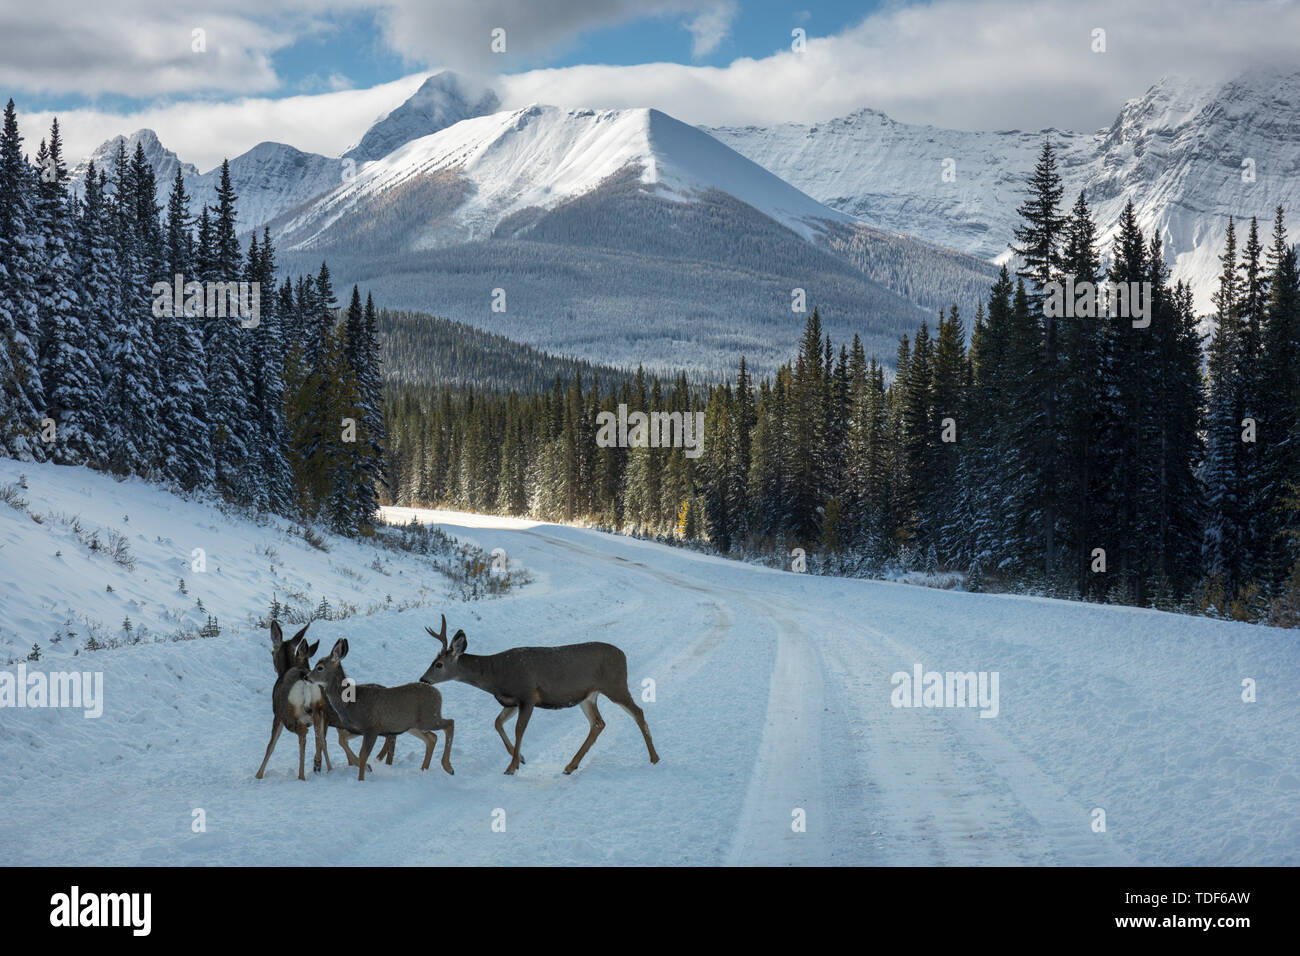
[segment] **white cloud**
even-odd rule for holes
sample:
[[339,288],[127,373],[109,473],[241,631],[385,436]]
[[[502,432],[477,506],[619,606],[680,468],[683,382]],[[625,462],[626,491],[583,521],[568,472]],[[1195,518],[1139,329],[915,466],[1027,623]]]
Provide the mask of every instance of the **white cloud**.
[[[277,98],[244,98],[227,103],[181,103],[128,113],[115,113],[89,109],[56,112],[71,166],[112,136],[145,128],[153,129],[167,148],[205,172],[227,158],[233,158],[265,140],[284,142],[306,151],[336,156],[358,141],[366,129],[379,117],[414,93],[427,74],[417,74],[367,89]],[[46,133],[53,113],[20,113],[20,126],[29,154]]]
[[730,34],[732,26],[739,11],[738,3],[733,0],[722,0],[714,5],[701,11],[685,24],[686,29],[693,35],[692,56],[698,58],[706,56],[714,51]]
[[[656,106],[686,121],[709,124],[818,122],[868,106],[904,121],[968,129],[1035,129],[1050,126],[1091,131],[1111,122],[1123,101],[1139,95],[1163,74],[1180,73],[1212,82],[1261,62],[1295,66],[1295,37],[1300,34],[1300,4],[1289,0],[1100,0],[1084,5],[1072,0],[933,0],[925,3],[883,8],[834,37],[809,36],[805,54],[790,52],[788,31],[774,31],[773,48],[786,48],[762,59],[741,58],[722,68],[663,63],[628,66],[587,65],[514,74],[498,81],[507,105],[543,102],[592,107]],[[1092,30],[1107,30],[1107,53],[1092,53]]]
[[[498,72],[515,70],[546,60],[568,49],[582,34],[651,16],[677,15],[700,11],[695,21],[702,24],[699,32],[691,28],[697,46],[720,42],[721,7],[735,6],[732,0],[511,0],[385,0],[380,19],[387,42],[398,52],[416,64],[443,63],[472,72]],[[493,53],[491,41],[494,29],[504,30],[505,53]]]
[[271,64],[272,53],[294,41],[294,33],[265,13],[267,4],[233,0],[218,5],[192,0],[119,0],[110,7],[101,0],[43,0],[0,5],[0,87],[39,93],[114,94],[142,97],[213,90],[229,93],[249,93],[273,89],[279,81]]

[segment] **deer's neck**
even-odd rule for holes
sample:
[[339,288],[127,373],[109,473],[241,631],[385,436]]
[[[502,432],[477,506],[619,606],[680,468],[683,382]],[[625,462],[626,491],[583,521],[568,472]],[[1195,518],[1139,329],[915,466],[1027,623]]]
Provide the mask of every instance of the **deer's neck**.
[[486,656],[462,654],[459,660],[459,675],[458,680],[491,693],[495,693],[497,683],[494,663],[495,655]]
[[330,705],[334,710],[343,728],[349,732],[355,734],[362,733],[353,704],[343,701],[342,688],[346,676],[340,671],[338,675],[324,686],[325,695]]

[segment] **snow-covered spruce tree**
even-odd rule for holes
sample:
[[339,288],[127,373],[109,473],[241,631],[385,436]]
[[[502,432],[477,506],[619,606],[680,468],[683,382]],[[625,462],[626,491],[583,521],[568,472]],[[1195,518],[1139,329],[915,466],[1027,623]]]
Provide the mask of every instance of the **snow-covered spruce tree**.
[[106,174],[90,163],[87,168],[76,233],[75,253],[81,293],[84,341],[80,344],[91,360],[95,373],[96,402],[93,408],[93,441],[86,463],[101,470],[108,467],[108,437],[112,430],[106,413],[108,408],[106,393],[111,376],[109,335],[120,309],[120,291],[116,278],[116,249],[111,230],[111,209],[106,194]]
[[115,314],[109,317],[107,365],[108,371],[105,393],[107,466],[116,474],[157,475],[155,470],[161,408],[155,373],[158,361],[153,336],[151,277],[148,270],[152,256],[147,244],[154,235],[148,222],[141,222],[143,184],[139,180],[141,165],[127,160],[124,144],[119,144],[111,180],[110,227],[116,262]]
[[67,185],[68,174],[62,155],[62,144],[57,118],[52,123],[48,143],[42,143],[37,155],[38,178],[36,219],[43,241],[36,287],[41,335],[39,346],[40,374],[46,400],[45,415],[54,422],[55,431],[49,457],[62,464],[86,464],[95,459],[102,386],[95,360],[87,347],[94,339],[87,326],[90,318],[82,284],[77,253],[77,220]]
[[[960,530],[952,526],[951,517],[959,509],[960,501],[957,484],[957,471],[965,425],[963,415],[967,368],[966,335],[958,307],[953,304],[946,318],[941,313],[934,352],[932,400],[932,433],[934,440],[931,458],[933,473],[926,499],[927,523],[940,560],[951,565],[960,549]],[[949,418],[956,434],[952,436],[943,422]],[[945,437],[954,437],[956,441],[946,441]]]
[[5,108],[0,140],[0,417],[7,424],[0,436],[0,446],[8,456],[24,460],[42,460],[46,452],[39,435],[44,399],[37,351],[39,312],[37,289],[42,244],[35,205],[36,175],[22,154],[16,111],[11,98]]
[[1042,354],[1036,357],[1036,379],[1042,411],[1039,428],[1030,434],[1035,438],[1036,470],[1041,473],[1032,481],[1041,491],[1041,567],[1050,578],[1057,568],[1056,542],[1058,510],[1058,468],[1063,442],[1057,410],[1060,371],[1058,357],[1058,323],[1044,307],[1048,285],[1061,279],[1061,248],[1065,237],[1066,221],[1060,210],[1063,189],[1051,140],[1046,137],[1034,170],[1029,179],[1027,197],[1017,211],[1023,221],[1014,230],[1016,244],[1011,248],[1025,261],[1019,276],[1028,282],[1028,302],[1032,317],[1041,330]]
[[[251,500],[250,468],[255,466],[250,448],[254,418],[248,407],[251,379],[248,367],[251,337],[249,330],[241,327],[239,316],[209,316],[205,318],[209,423],[217,489],[228,499],[244,503]],[[236,195],[230,180],[229,163],[224,160],[217,193],[218,205],[210,226],[210,240],[203,254],[208,272],[204,277],[205,282],[238,283],[242,272],[242,256],[236,235]],[[201,220],[200,243],[203,247]]]
[[1296,246],[1287,247],[1285,230],[1279,208],[1270,260],[1273,264],[1262,346],[1260,388],[1265,403],[1261,406],[1259,499],[1256,506],[1268,520],[1267,531],[1260,539],[1259,576],[1270,593],[1292,586],[1297,577],[1290,573],[1300,559],[1300,507],[1289,507],[1295,482],[1300,474],[1300,277]]
[[[179,303],[174,302],[171,317],[159,320],[167,347],[166,376],[168,384],[163,403],[168,449],[166,472],[168,478],[185,490],[211,487],[215,479],[208,419],[208,396],[203,332],[205,321],[201,313],[192,315]],[[198,275],[192,226],[182,174],[179,167],[169,196],[164,242],[166,270],[163,281],[174,281],[175,274],[183,276],[185,282],[195,281]]]
[[1216,323],[1208,354],[1209,394],[1206,461],[1202,474],[1205,491],[1206,513],[1202,549],[1203,574],[1218,581],[1229,596],[1241,585],[1246,564],[1242,507],[1244,494],[1241,467],[1241,430],[1242,386],[1241,375],[1242,333],[1240,317],[1240,290],[1234,222],[1229,221],[1218,291],[1214,295]]

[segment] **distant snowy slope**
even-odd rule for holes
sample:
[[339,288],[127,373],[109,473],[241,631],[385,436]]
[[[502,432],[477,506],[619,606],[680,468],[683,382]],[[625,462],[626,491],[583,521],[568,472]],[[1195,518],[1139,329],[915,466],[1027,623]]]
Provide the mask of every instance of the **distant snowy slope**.
[[427,78],[416,92],[395,109],[377,119],[357,144],[343,153],[343,158],[350,158],[359,163],[380,159],[406,143],[454,125],[464,119],[496,112],[499,108],[499,101],[494,91],[480,88],[470,80],[450,71],[441,71]]
[[1107,252],[1126,202],[1133,201],[1143,230],[1159,232],[1175,277],[1192,283],[1199,310],[1208,311],[1229,216],[1271,221],[1276,205],[1283,205],[1293,223],[1300,222],[1300,73],[1257,69],[1216,87],[1168,76],[1125,105],[1110,128],[1093,133],[1048,130],[1033,132],[974,132],[904,124],[869,108],[820,124],[708,128],[708,132],[822,202],[880,228],[908,234],[987,259],[1006,261],[1027,177],[1047,136],[1057,145],[1067,207],[1083,189],[1098,222],[1103,251]]
[[97,172],[107,173],[111,179],[119,148],[123,148],[128,163],[134,155],[137,145],[142,147],[146,159],[153,169],[160,196],[163,202],[179,167],[184,179],[189,180],[199,177],[199,171],[193,164],[182,162],[174,152],[163,145],[154,131],[150,129],[140,129],[129,135],[117,135],[104,142],[89,156],[77,163],[70,171],[70,179],[74,190],[79,194],[84,191],[85,174],[92,161]]
[[808,239],[825,223],[850,223],[852,218],[827,208],[704,133],[655,109],[575,110],[537,105],[467,120],[442,131],[414,140],[361,170],[354,179],[283,225],[289,245],[310,246],[346,213],[417,183],[442,183],[461,194],[441,219],[427,224],[412,248],[487,237],[506,219],[528,210],[545,210],[591,192],[625,169],[638,169],[640,183],[664,200],[689,203],[712,189],[733,196]]

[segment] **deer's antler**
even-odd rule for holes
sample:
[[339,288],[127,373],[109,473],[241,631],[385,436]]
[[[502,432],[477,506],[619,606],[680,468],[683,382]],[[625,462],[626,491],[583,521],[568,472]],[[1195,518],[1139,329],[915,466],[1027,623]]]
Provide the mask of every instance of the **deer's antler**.
[[432,629],[426,626],[426,631],[441,643],[444,649],[447,649],[446,631],[447,627],[444,613],[441,623],[441,633],[434,632]]

